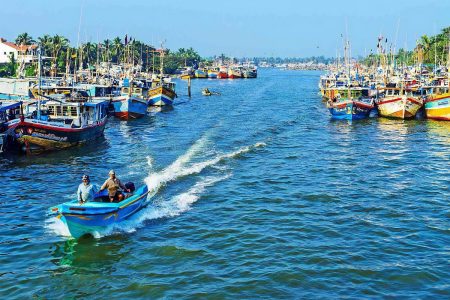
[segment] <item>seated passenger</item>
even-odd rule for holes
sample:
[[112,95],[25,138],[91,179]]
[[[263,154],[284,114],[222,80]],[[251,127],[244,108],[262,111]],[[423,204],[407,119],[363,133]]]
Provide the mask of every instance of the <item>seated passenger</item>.
[[124,194],[123,196],[122,190],[129,192],[129,191],[121,182],[115,175],[115,171],[112,169],[109,173],[109,177],[100,188],[100,191],[107,189],[110,202],[121,201],[124,199]]
[[94,199],[95,189],[94,185],[90,183],[90,179],[88,175],[83,175],[82,178],[82,183],[79,185],[77,193],[77,197],[80,204],[82,204],[88,201],[92,201]]

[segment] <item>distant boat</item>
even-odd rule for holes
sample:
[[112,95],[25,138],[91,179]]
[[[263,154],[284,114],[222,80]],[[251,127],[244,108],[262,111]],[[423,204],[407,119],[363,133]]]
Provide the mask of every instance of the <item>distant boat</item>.
[[329,101],[328,100],[327,106],[331,114],[332,119],[341,120],[356,120],[363,119],[369,117],[371,111],[374,107],[374,101],[369,95],[369,90],[360,88],[352,88],[350,89],[343,89],[339,90],[335,97]]
[[225,79],[228,78],[228,68],[225,66],[220,66],[219,71],[218,75],[217,73],[217,78],[221,79]]
[[85,143],[89,141],[94,140],[103,134],[107,118],[107,107],[110,102],[103,100],[94,100],[87,102],[74,102],[54,100],[49,100],[45,102],[38,100],[38,107],[31,117],[21,117],[14,131],[16,140],[22,151],[38,151],[57,150]]
[[228,78],[233,79],[238,78],[242,78],[242,74],[241,69],[236,67],[233,67],[228,69]]
[[196,69],[194,73],[195,77],[196,78],[207,78],[207,72],[204,71],[206,70],[198,69],[197,70]]
[[214,79],[218,77],[219,71],[217,68],[210,68],[209,70],[208,68],[207,74],[208,78],[212,78]]
[[148,99],[147,106],[171,106],[174,100],[177,95],[175,91],[175,83],[171,82],[169,78],[162,78],[164,79],[159,79],[152,81],[152,85],[148,92]]
[[257,69],[255,68],[245,68],[242,73],[244,78],[257,78]]
[[125,193],[125,199],[120,202],[109,202],[108,191],[104,190],[96,194],[94,200],[81,204],[76,199],[50,208],[50,213],[55,214],[67,227],[72,237],[77,238],[86,235],[102,231],[113,225],[125,220],[149,204],[150,200],[148,196],[149,192],[147,186],[143,186],[130,193]]
[[13,145],[14,137],[14,130],[17,126],[19,122],[20,108],[23,102],[19,101],[1,101],[0,104],[0,153],[5,152],[9,147]]
[[430,94],[426,99],[424,104],[425,108],[426,117],[430,119],[439,120],[450,121],[450,96],[449,87],[433,87],[429,89]]
[[423,105],[423,101],[420,95],[419,91],[407,88],[393,87],[388,87],[380,89],[381,95],[377,103],[378,109],[380,116],[394,118],[406,119],[409,118],[414,118],[417,112]]
[[136,119],[145,116],[147,112],[147,100],[143,98],[142,93],[142,88],[134,86],[133,83],[129,84],[126,80],[120,91],[120,95],[116,96],[112,98],[111,103],[114,109],[114,115],[119,118],[125,120]]

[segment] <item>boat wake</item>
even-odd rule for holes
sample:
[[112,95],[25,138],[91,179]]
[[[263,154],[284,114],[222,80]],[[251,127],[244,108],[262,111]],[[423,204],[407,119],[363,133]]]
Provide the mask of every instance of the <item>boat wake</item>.
[[[145,208],[129,219],[120,223],[116,224],[101,232],[94,233],[94,238],[99,238],[113,234],[123,232],[134,232],[136,229],[145,225],[145,221],[157,219],[173,217],[191,209],[192,204],[196,202],[202,195],[208,187],[212,186],[219,182],[227,179],[232,175],[230,172],[223,174],[227,168],[221,168],[220,164],[228,160],[237,158],[244,154],[266,146],[266,144],[261,142],[250,146],[242,147],[232,152],[223,154],[216,155],[212,158],[207,160],[193,162],[194,158],[200,155],[204,156],[208,138],[205,136],[195,142],[184,154],[179,157],[171,164],[160,171],[152,171],[144,180],[150,190],[149,199],[153,196],[163,187],[170,183],[191,175],[198,175],[205,169],[211,167],[217,168],[222,174],[218,175],[201,177],[197,182],[186,191],[173,196],[168,200],[161,199],[160,201],[155,201]],[[48,219],[46,223],[46,228],[60,236],[70,236],[68,229],[62,221],[55,217]],[[154,163],[153,158],[147,157],[147,161],[151,171]]]

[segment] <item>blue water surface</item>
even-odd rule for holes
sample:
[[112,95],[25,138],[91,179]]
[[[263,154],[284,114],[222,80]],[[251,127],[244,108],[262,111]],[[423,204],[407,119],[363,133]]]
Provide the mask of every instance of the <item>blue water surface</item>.
[[[186,299],[225,299],[294,298],[317,299],[350,298],[431,298],[442,299],[450,297],[450,213],[449,209],[450,123],[422,120],[394,120],[375,118],[354,122],[331,121],[328,111],[316,92],[320,72],[260,69],[257,79],[227,80],[192,80],[192,98],[188,99],[186,82],[178,82],[178,96],[173,110],[155,113],[143,119],[127,122],[110,118],[103,139],[73,149],[34,156],[4,156],[0,158],[0,181],[3,185],[0,201],[0,299],[58,298],[117,299],[153,298]],[[47,212],[48,208],[73,198],[82,174],[88,173],[96,184],[100,184],[106,179],[109,169],[115,169],[121,181],[134,181],[136,185],[147,184],[157,191],[152,205],[121,225],[91,237],[74,240],[67,237],[65,228]],[[220,92],[220,96],[203,97],[200,90],[205,87]]]

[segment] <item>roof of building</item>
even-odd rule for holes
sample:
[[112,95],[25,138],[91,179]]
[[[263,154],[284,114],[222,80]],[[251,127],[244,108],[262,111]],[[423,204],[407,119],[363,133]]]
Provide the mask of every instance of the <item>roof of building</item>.
[[8,46],[17,50],[18,51],[23,51],[36,49],[38,46],[37,44],[27,45],[17,45],[11,42],[5,41],[7,40],[2,39],[0,42]]

